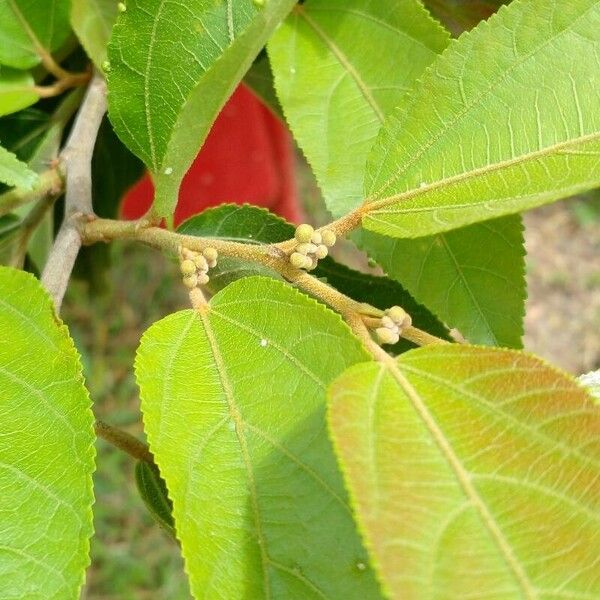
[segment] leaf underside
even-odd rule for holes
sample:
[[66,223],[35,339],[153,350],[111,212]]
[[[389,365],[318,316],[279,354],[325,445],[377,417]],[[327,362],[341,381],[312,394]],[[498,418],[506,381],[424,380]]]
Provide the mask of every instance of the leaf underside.
[[330,428],[365,539],[386,591],[391,598],[413,599],[428,598],[460,599],[474,596],[498,599],[519,598],[546,600],[597,598],[600,594],[600,571],[597,567],[600,545],[600,411],[573,380],[534,357],[513,351],[462,346],[414,349],[387,366],[372,362],[352,367],[331,385]]
[[208,308],[178,312],[153,325],[143,336],[136,360],[136,375],[140,386],[145,427],[152,450],[169,489],[177,531],[195,597],[260,598],[379,598],[378,589],[358,536],[325,427],[325,396],[327,384],[347,367],[365,359],[367,355],[339,317],[321,305],[277,280],[254,276],[233,283],[213,297]]
[[358,241],[380,265],[389,276],[401,282],[411,294],[451,327],[458,329],[465,338],[474,343],[518,348],[522,347],[523,323],[526,297],[525,256],[522,221],[519,215],[511,215],[444,233],[411,240],[391,238],[363,230]]
[[397,104],[410,85],[445,47],[449,37],[417,0],[382,0],[367,2],[363,0],[309,0],[302,5],[297,5],[269,42],[268,48],[278,96],[293,134],[312,167],[329,209],[335,216],[340,216],[359,205],[362,200],[365,164],[368,152],[386,116]]
[[368,160],[365,192],[371,207],[362,222],[367,229],[395,237],[419,237],[522,211],[598,186],[600,182],[600,3],[595,0],[542,0],[535,2],[516,0],[452,44],[429,69],[404,104],[386,122]]

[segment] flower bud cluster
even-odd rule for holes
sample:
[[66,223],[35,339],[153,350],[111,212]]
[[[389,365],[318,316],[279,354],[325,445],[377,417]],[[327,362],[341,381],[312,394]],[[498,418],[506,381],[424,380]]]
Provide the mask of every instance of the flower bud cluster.
[[411,326],[412,322],[411,318],[400,306],[393,306],[385,311],[384,315],[381,319],[381,326],[374,331],[380,344],[394,344],[399,341],[402,331]]
[[184,248],[180,248],[180,269],[183,276],[183,284],[190,289],[194,289],[199,285],[204,285],[209,282],[208,270],[216,265],[218,256],[217,250],[211,247],[207,247],[201,252],[197,252]]
[[300,224],[295,231],[295,237],[297,244],[293,252],[290,256],[290,262],[294,267],[309,270],[316,268],[319,259],[325,258],[328,254],[328,248],[332,247],[336,241],[336,237],[335,233],[327,229],[320,231],[315,231],[311,225],[307,224]]

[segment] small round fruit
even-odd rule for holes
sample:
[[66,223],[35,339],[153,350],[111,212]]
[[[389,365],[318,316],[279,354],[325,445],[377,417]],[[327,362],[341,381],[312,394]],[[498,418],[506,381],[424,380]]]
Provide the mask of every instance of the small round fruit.
[[320,245],[322,242],[322,236],[320,232],[316,231],[315,231],[311,237],[311,242],[316,245]]
[[317,251],[317,246],[311,243],[300,243],[296,248],[296,252],[305,255],[311,254]]
[[199,254],[197,254],[196,256],[195,254],[193,261],[199,271],[207,271],[209,267],[208,263],[206,259],[203,255]]
[[196,273],[197,268],[195,264],[192,260],[186,259],[180,263],[180,267],[181,273],[185,276],[191,275]]
[[298,252],[293,252],[290,257],[290,263],[296,268],[305,268],[306,262],[307,257],[303,254]]
[[325,258],[328,254],[328,250],[327,248],[324,244],[320,244],[317,248],[314,254],[317,259],[321,259]]
[[208,277],[207,273],[200,273],[198,276],[198,284],[200,285],[204,285],[208,283],[209,281],[209,275]]
[[314,228],[308,224],[301,224],[296,228],[295,233],[295,237],[297,241],[301,243],[305,243],[310,242],[312,236],[314,232]]
[[322,237],[322,241],[326,246],[331,247],[335,245],[337,239],[335,233],[330,230],[326,229],[321,232]]
[[183,282],[186,287],[190,289],[197,287],[198,283],[198,276],[195,274],[190,274],[192,275],[187,275],[183,277]]
[[385,327],[389,329],[393,329],[396,325],[396,324],[393,319],[389,316],[386,315],[381,318],[381,323],[383,327]]
[[206,259],[210,262],[212,261],[216,261],[218,257],[218,253],[216,249],[211,247],[206,247],[202,252],[202,253]]
[[376,328],[375,332],[379,342],[382,344],[396,344],[399,340],[399,335],[395,333],[386,327]]

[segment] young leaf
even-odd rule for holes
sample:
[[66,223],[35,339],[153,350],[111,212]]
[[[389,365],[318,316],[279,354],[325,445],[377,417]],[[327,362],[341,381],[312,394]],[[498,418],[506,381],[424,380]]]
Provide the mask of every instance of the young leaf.
[[107,47],[113,25],[116,19],[118,10],[118,3],[114,0],[72,0],[70,19],[72,27],[89,57],[93,60],[97,68],[100,68],[106,59]]
[[442,597],[449,600],[472,597],[545,599],[556,598],[595,598],[600,596],[600,573],[596,567],[600,550],[600,458],[598,438],[600,411],[575,381],[532,356],[512,351],[461,346],[416,349],[385,365],[374,362],[353,366],[332,384],[329,421],[334,443],[371,556],[390,598]]
[[0,182],[12,186],[17,186],[29,190],[33,188],[37,180],[37,174],[29,169],[27,165],[19,160],[13,153],[0,146]]
[[366,561],[325,428],[325,390],[330,381],[350,365],[365,360],[366,354],[339,316],[285,284],[269,278],[252,277],[235,282],[214,296],[207,308],[178,312],[153,325],[143,336],[136,360],[136,375],[140,386],[145,427],[153,454],[167,484],[193,594],[198,597],[298,599],[311,598],[380,598],[372,572],[363,569]]
[[451,327],[456,327],[467,340],[476,343],[520,348],[522,344],[524,309],[526,294],[523,230],[520,216],[514,215],[472,225],[452,231],[414,240],[394,239],[367,231],[361,232],[360,243],[391,277],[401,282],[411,294]]
[[108,52],[110,68],[108,81],[110,118],[118,134],[130,149],[142,159],[152,173],[156,189],[153,211],[158,216],[172,216],[180,182],[197,153],[219,111],[254,59],[275,27],[294,4],[294,0],[270,0],[261,4],[252,0],[226,1],[190,0],[184,3],[141,0],[131,0],[115,25]]
[[0,416],[2,433],[0,439],[0,560],[2,575],[0,579],[0,598],[40,598],[62,600],[78,598],[86,567],[89,563],[89,539],[92,533],[92,472],[94,468],[94,447],[93,417],[87,392],[83,386],[80,361],[66,327],[56,317],[50,298],[32,276],[21,271],[0,267]]
[[37,102],[39,96],[35,93],[33,76],[28,71],[21,71],[1,66],[0,64],[0,116],[2,116],[19,111]]
[[367,162],[366,203],[363,224],[367,229],[395,237],[417,237],[429,235],[503,215],[517,213],[600,185],[600,113],[596,96],[600,85],[600,4],[595,0],[516,0],[450,46],[434,64],[411,93],[407,103],[396,111],[383,128]]
[[[360,302],[368,303],[378,308],[384,309],[399,304],[411,315],[414,325],[435,335],[447,339],[448,333],[445,327],[424,307],[416,302],[404,288],[397,282],[384,277],[377,277],[356,271],[336,262],[330,256],[320,260],[314,275],[325,280],[331,285],[343,293]],[[277,243],[293,237],[295,230],[294,226],[264,209],[248,205],[222,205],[215,208],[206,210],[182,223],[178,229],[178,233],[207,237],[214,237],[236,241],[263,243]],[[276,272],[263,266],[227,257],[221,257],[217,266],[211,273],[211,280],[209,284],[211,290],[217,290],[237,279],[253,275],[266,275],[276,278],[281,278]],[[401,340],[389,350],[395,354],[413,347],[407,340]]]
[[313,169],[330,211],[338,217],[359,205],[363,197],[364,172],[367,154],[384,120],[409,86],[447,45],[449,36],[429,15],[418,0],[366,2],[362,0],[310,0],[302,5],[297,5],[282,27],[278,29],[268,45],[278,96],[293,133]]
[[35,0],[3,0],[0,4],[0,63],[9,66],[19,69],[28,69],[40,63],[43,55],[50,54],[62,46],[70,35],[69,16],[70,0],[39,1]]

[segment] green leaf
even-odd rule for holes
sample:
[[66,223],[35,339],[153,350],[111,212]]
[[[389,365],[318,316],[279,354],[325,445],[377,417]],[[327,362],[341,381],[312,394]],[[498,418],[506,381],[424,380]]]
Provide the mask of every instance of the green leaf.
[[480,223],[437,235],[410,240],[394,239],[366,231],[362,232],[360,243],[381,266],[388,275],[402,283],[417,301],[421,302],[449,326],[458,329],[465,338],[474,343],[512,347],[522,347],[524,308],[526,292],[522,218],[516,215]]
[[70,0],[62,0],[42,1],[36,0],[0,0],[0,63],[9,66],[19,69],[28,69],[40,63],[42,54],[50,54],[61,47],[67,40],[70,34],[69,17]]
[[596,370],[580,376],[578,380],[580,384],[587,388],[589,394],[598,402],[600,402],[600,370]]
[[369,205],[364,207],[363,227],[393,237],[419,237],[521,211],[599,186],[600,114],[596,97],[600,84],[600,4],[595,0],[516,0],[450,46],[425,74],[406,102],[387,120],[371,153],[367,167],[366,193]]
[[298,599],[315,598],[374,599],[380,597],[372,572],[363,569],[366,558],[357,533],[325,427],[325,391],[331,380],[349,366],[365,359],[367,355],[339,316],[285,284],[269,278],[254,277],[236,281],[212,298],[209,307],[178,312],[153,325],[143,336],[136,360],[136,375],[140,386],[145,427],[151,449],[167,484],[193,594],[198,597]]
[[219,111],[245,73],[275,27],[294,4],[294,0],[269,0],[262,6],[252,0],[190,0],[184,3],[141,0],[129,0],[126,11],[117,20],[109,46],[109,115],[117,133],[130,149],[142,159],[152,173],[156,189],[153,211],[157,216],[171,216],[175,207],[180,182],[197,153]]
[[140,460],[136,465],[135,470],[135,478],[138,491],[146,507],[158,524],[174,538],[176,537],[174,521],[172,514],[172,504],[168,496],[168,491],[165,483],[156,467]]
[[33,188],[37,180],[37,174],[29,169],[27,165],[19,160],[13,153],[0,146],[0,182],[7,184],[7,185],[20,187],[29,190]]
[[410,85],[447,45],[448,35],[416,0],[366,2],[362,0],[310,0],[302,5],[297,5],[282,27],[278,29],[268,45],[278,96],[295,138],[309,161],[324,195],[327,206],[334,215],[339,216],[358,206],[363,198],[365,164],[368,152],[384,120]]
[[6,67],[0,66],[0,116],[2,116],[19,111],[37,102],[39,96],[35,93],[34,88],[35,83],[32,74],[26,71],[20,71]]
[[[177,232],[202,237],[212,237],[248,243],[276,243],[289,239],[293,236],[296,227],[264,209],[248,205],[222,205],[207,210],[187,220],[179,226]],[[400,305],[411,315],[414,325],[440,337],[447,339],[447,329],[425,308],[416,302],[400,284],[387,278],[371,276],[349,268],[328,257],[319,261],[319,265],[313,274],[322,279],[343,293],[360,302],[368,303],[378,308],[384,309],[394,305]],[[221,289],[233,281],[252,275],[267,275],[271,277],[281,279],[278,273],[264,266],[228,257],[220,257],[217,267],[211,270],[209,288],[214,291]],[[389,349],[396,354],[414,346],[406,340],[402,340]]]
[[107,48],[112,28],[117,16],[118,9],[116,0],[72,0],[70,19],[72,27],[89,57],[93,60],[97,68],[101,68],[103,63],[106,59]]
[[490,17],[493,13],[497,11],[502,4],[506,4],[511,0],[470,0],[466,2],[463,0],[424,0],[425,5],[435,17],[441,21],[454,35],[459,36],[463,31],[471,29],[481,21]]
[[334,443],[371,557],[390,598],[442,598],[450,600],[474,597],[547,600],[565,598],[589,599],[600,597],[600,573],[596,567],[600,550],[600,476],[600,411],[573,379],[532,356],[513,351],[453,345],[416,349],[382,365],[374,362],[353,366],[332,384],[328,418]]
[[89,539],[92,534],[92,472],[94,468],[94,446],[93,417],[87,392],[83,385],[80,360],[67,329],[56,316],[50,298],[34,277],[21,271],[0,267],[0,410],[2,425],[0,440],[0,560],[2,575],[0,579],[0,596],[4,599],[48,599],[65,600],[78,598],[86,567],[89,563]]

